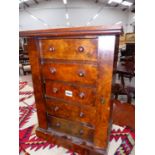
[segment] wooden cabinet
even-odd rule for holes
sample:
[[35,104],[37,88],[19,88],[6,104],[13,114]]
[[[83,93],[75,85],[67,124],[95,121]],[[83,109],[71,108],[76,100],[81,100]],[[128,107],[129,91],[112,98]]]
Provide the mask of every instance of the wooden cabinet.
[[32,74],[35,97],[39,124],[36,132],[37,136],[41,137],[53,143],[61,145],[82,155],[91,154],[106,154],[106,150],[108,146],[108,142],[111,125],[111,106],[110,102],[112,81],[113,77],[113,72],[116,66],[116,57],[118,50],[119,36],[122,30],[121,27],[112,27],[99,26],[97,27],[85,27],[75,28],[53,29],[46,30],[26,31],[20,32],[20,37],[27,37],[28,51],[32,68]]

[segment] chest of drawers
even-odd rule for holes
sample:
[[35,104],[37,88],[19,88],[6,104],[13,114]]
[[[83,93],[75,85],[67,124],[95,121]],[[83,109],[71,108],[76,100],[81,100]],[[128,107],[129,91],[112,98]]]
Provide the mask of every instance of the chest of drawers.
[[113,80],[113,72],[116,66],[119,36],[121,32],[121,27],[111,27],[99,26],[97,27],[85,27],[75,28],[53,29],[46,30],[24,31],[20,32],[20,36],[27,38],[28,50],[32,72],[34,90],[38,119],[38,127],[36,131],[37,135],[51,142],[75,151],[82,155],[91,154],[106,154],[106,150],[108,145],[108,139],[111,126],[111,107],[110,103],[111,93],[111,88]]

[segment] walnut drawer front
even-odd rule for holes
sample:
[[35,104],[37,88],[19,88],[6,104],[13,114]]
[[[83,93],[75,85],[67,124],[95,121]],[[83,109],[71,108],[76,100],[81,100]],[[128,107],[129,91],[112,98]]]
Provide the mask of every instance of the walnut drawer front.
[[96,83],[98,73],[97,66],[98,65],[92,64],[68,64],[50,63],[46,63],[42,65],[42,69],[43,77],[46,79],[57,80],[69,82],[79,82],[85,84],[91,84],[95,85]]
[[79,104],[88,105],[94,106],[95,102],[96,89],[91,87],[86,87],[79,85],[72,84],[68,83],[56,82],[49,80],[48,80],[44,83],[46,83],[45,90],[46,88],[46,95],[49,96],[50,96],[63,99],[67,101],[81,103]]
[[43,39],[45,40],[40,40],[40,45],[41,57],[44,58],[55,59],[80,60],[87,60],[96,61],[97,57],[97,39]]
[[95,108],[89,107],[81,107],[74,105],[62,102],[63,101],[59,101],[47,99],[45,105],[46,103],[46,111],[51,115],[58,117],[63,118],[74,121],[81,122],[84,124],[88,124],[86,125],[93,127],[91,126],[95,126],[95,120],[96,122],[95,116],[96,112]]
[[82,125],[79,123],[74,122],[60,118],[55,117],[48,115],[47,116],[49,127],[59,132],[62,132],[73,136],[87,140],[92,142],[93,141],[94,129],[86,126]]

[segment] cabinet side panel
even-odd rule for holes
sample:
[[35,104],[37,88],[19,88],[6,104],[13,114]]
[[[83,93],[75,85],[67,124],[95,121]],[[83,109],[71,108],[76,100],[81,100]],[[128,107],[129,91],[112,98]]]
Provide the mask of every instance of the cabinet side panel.
[[97,83],[97,91],[96,106],[97,112],[96,119],[97,123],[96,126],[94,142],[97,147],[106,148],[108,143],[109,128],[110,110],[111,89],[112,83],[113,68],[114,58],[115,45],[116,37],[113,35],[106,35],[104,36],[100,36],[98,40],[98,67],[99,73]]
[[37,49],[37,41],[33,38],[29,38],[28,41],[28,50],[30,62],[31,66],[32,76],[34,91],[36,105],[38,118],[39,127],[45,129],[47,129],[47,121],[45,109],[44,103],[43,88],[43,84],[41,80],[40,67],[39,55],[39,51]]
[[115,47],[114,59],[114,63],[113,67],[115,67],[113,69],[115,74],[117,67],[118,58],[119,50],[119,36],[117,34],[116,38]]

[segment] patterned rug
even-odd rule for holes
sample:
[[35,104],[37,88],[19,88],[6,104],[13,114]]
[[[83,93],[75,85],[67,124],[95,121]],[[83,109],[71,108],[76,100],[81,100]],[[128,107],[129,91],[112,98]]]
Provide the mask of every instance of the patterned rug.
[[[33,93],[33,88],[29,86],[27,82],[19,82],[19,154],[22,155],[76,155],[77,153],[71,151],[59,146],[49,143],[46,141],[40,138],[35,135],[35,130],[37,126],[37,116],[36,112],[35,101]],[[132,130],[126,127],[124,127],[118,126],[113,124],[112,128],[108,150],[108,155],[134,155],[135,134]]]

